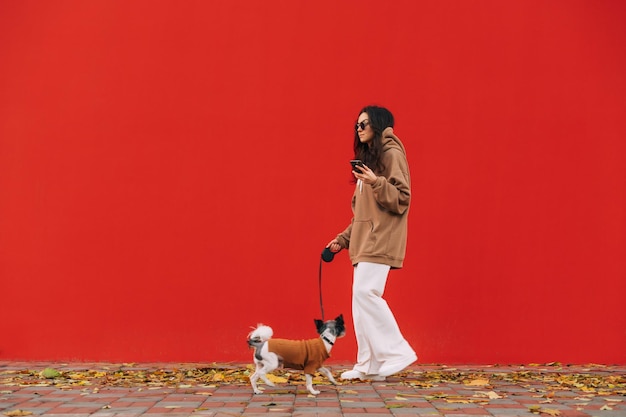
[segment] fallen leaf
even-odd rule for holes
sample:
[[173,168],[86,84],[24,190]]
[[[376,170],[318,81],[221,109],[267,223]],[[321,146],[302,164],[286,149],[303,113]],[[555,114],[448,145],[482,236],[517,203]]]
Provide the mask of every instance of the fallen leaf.
[[402,401],[407,401],[407,399],[405,398],[399,397],[401,396],[397,396],[396,395],[395,400]]
[[474,379],[468,382],[466,380],[465,385],[472,386],[484,386],[489,384],[489,380],[488,379],[478,378],[479,379]]
[[273,374],[267,374],[267,379],[274,383],[284,383],[288,382],[287,378],[277,376]]
[[11,411],[7,412],[4,412],[3,414],[10,417],[14,417],[31,415],[33,414],[32,412],[18,409],[16,410]]
[[56,370],[52,368],[47,368],[41,371],[41,376],[44,378],[49,379],[53,379],[58,377],[62,374]]
[[491,391],[487,391],[489,392],[478,392],[473,396],[476,397],[487,397],[490,399],[499,399],[504,398],[496,393],[497,392]]
[[527,407],[530,409],[528,410],[532,413],[539,414],[541,413],[546,414],[553,416],[558,416],[560,415],[560,411],[555,409],[543,408],[541,406],[537,405],[531,405]]

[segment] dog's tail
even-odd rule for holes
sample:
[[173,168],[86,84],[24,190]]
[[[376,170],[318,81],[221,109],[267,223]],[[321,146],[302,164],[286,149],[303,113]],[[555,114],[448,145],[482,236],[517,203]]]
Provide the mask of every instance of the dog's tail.
[[261,324],[259,324],[253,331],[249,333],[248,338],[248,342],[249,346],[255,346],[263,343],[270,339],[273,335],[273,331],[271,327]]

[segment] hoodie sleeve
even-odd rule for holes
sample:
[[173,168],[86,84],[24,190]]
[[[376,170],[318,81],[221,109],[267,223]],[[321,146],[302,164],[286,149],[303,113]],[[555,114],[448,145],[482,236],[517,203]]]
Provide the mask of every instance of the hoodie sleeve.
[[377,201],[382,207],[390,212],[401,215],[408,209],[410,201],[410,177],[406,157],[402,150],[394,147],[385,152],[385,158],[384,162],[386,171],[388,175],[378,177],[375,183],[371,185],[375,197]]

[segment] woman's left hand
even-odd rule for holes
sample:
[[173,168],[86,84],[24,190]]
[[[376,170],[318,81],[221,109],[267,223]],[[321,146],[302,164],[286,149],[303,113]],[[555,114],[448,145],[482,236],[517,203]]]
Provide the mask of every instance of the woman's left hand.
[[362,181],[367,184],[374,184],[377,178],[377,177],[373,171],[368,167],[365,165],[363,165],[358,167],[363,172],[361,173],[357,172],[359,171],[354,170],[352,171],[356,178],[361,180]]

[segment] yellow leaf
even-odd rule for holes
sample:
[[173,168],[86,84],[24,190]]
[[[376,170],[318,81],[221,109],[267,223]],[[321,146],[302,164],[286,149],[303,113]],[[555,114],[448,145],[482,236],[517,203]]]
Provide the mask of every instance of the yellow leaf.
[[468,382],[466,380],[465,384],[469,386],[484,386],[489,384],[489,380],[487,379],[478,378]]
[[548,414],[552,416],[558,416],[560,415],[560,411],[556,409],[541,408],[539,411],[542,413]]
[[352,390],[342,390],[339,392],[343,393],[350,394],[358,394],[358,391]]
[[18,409],[15,410],[3,413],[5,415],[10,417],[14,417],[31,415],[33,414],[32,412]]
[[286,383],[288,380],[286,378],[277,376],[272,374],[267,374],[267,379],[274,383]]
[[407,401],[407,399],[405,398],[399,397],[401,396],[397,396],[396,395],[395,400],[400,401]]

